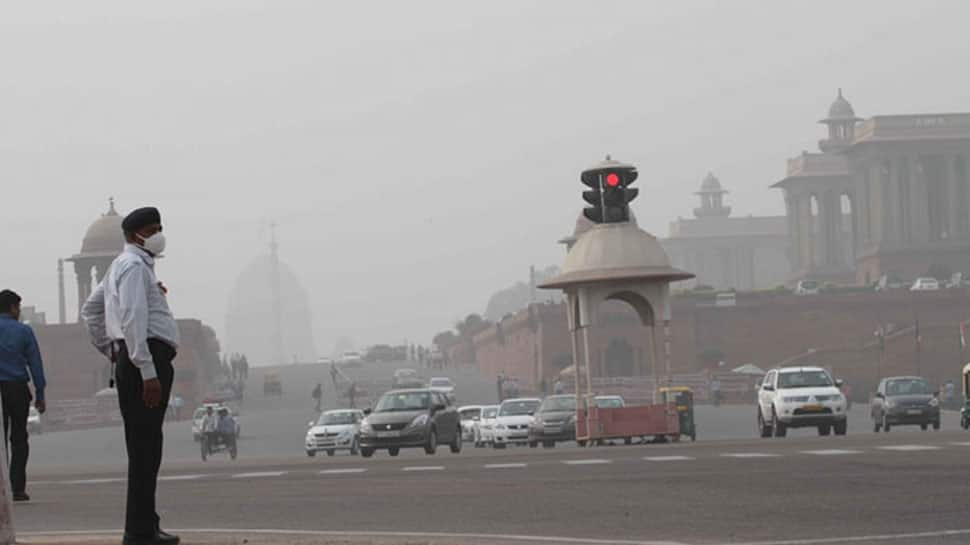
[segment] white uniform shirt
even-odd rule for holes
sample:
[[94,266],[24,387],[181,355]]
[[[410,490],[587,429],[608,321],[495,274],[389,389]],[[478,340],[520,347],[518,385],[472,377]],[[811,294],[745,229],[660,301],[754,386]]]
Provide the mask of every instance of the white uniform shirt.
[[179,340],[178,328],[160,283],[154,273],[154,258],[134,244],[126,244],[124,250],[113,262],[104,278],[83,306],[81,315],[86,323],[94,345],[99,351],[110,357],[111,344],[115,341],[125,341],[131,361],[139,368],[143,380],[148,380],[157,376],[152,357],[147,342],[151,338],[158,339],[177,349]]

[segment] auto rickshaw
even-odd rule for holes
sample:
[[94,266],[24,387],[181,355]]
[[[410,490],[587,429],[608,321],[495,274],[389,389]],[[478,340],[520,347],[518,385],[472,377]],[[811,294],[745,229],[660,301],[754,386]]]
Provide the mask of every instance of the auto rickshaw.
[[660,387],[661,400],[665,404],[674,402],[678,411],[680,428],[680,435],[689,436],[692,442],[696,440],[696,426],[694,418],[694,405],[693,392],[689,387],[683,386]]
[[962,371],[962,387],[964,398],[964,405],[961,410],[961,427],[966,430],[970,428],[970,363],[965,365]]
[[264,375],[264,395],[274,394],[281,397],[282,395],[282,384],[280,375],[278,371],[267,371]]

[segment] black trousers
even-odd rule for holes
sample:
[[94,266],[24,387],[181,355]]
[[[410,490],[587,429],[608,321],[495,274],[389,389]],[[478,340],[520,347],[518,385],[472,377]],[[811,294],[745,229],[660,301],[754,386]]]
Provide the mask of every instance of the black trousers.
[[162,459],[163,441],[162,429],[174,377],[172,362],[176,354],[174,348],[161,341],[150,338],[148,342],[162,390],[161,404],[154,408],[147,408],[143,399],[143,379],[139,370],[131,361],[124,342],[118,342],[118,359],[116,367],[116,379],[120,410],[123,418],[128,459],[128,476],[125,533],[132,536],[152,536],[159,526],[155,500],[158,474]]
[[9,446],[7,452],[10,465],[10,484],[13,494],[20,494],[25,492],[26,484],[26,468],[29,452],[27,425],[30,404],[32,397],[26,382],[6,381],[0,381],[0,395],[2,395],[2,405],[4,418],[5,446]]

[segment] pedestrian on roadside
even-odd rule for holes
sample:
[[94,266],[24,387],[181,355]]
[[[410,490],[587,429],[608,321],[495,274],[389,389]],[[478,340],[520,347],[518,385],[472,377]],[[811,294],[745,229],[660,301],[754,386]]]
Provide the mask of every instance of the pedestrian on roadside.
[[184,400],[180,395],[176,393],[173,398],[172,403],[174,409],[176,421],[181,421],[181,412],[184,405]]
[[554,392],[556,395],[560,395],[564,393],[564,385],[561,379],[557,377],[554,384]]
[[4,446],[8,448],[10,483],[14,501],[29,501],[30,497],[26,492],[26,469],[29,453],[27,425],[32,397],[28,382],[33,381],[36,399],[34,405],[40,414],[46,411],[45,391],[46,383],[40,351],[33,331],[29,325],[20,322],[21,297],[13,291],[3,289],[0,293],[0,391],[2,402],[4,433]]
[[505,379],[504,372],[500,372],[497,378],[497,392],[498,402],[501,403],[504,399],[504,391]]
[[159,210],[152,207],[135,209],[123,219],[122,228],[126,242],[123,252],[113,261],[104,278],[83,306],[81,314],[86,323],[94,345],[114,363],[119,403],[124,425],[128,462],[127,496],[123,545],[178,545],[180,538],[162,530],[156,508],[156,493],[158,473],[162,460],[163,424],[174,376],[173,362],[178,348],[179,334],[176,322],[167,302],[167,289],[155,276],[155,263],[166,247]]
[[315,402],[315,411],[319,413],[321,409],[322,389],[321,383],[318,382],[312,391],[311,395]]

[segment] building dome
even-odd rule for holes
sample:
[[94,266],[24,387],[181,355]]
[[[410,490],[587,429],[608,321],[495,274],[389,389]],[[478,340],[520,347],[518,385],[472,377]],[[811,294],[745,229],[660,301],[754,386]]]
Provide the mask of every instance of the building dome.
[[109,210],[89,226],[83,239],[80,254],[87,256],[108,255],[115,256],[122,251],[125,241],[121,225],[123,219],[116,210],[113,199],[109,201]]
[[700,190],[700,193],[719,193],[724,192],[723,188],[718,179],[714,176],[712,172],[709,172],[702,182]]
[[832,104],[829,109],[828,117],[831,119],[840,119],[844,118],[851,119],[855,118],[854,110],[852,106],[843,96],[841,88],[838,91],[838,95]]
[[231,293],[226,318],[226,352],[245,354],[250,361],[257,365],[290,363],[294,358],[302,362],[316,361],[316,350],[313,336],[308,294],[292,269],[283,262],[278,262],[280,327],[283,361],[276,361],[274,331],[274,296],[273,291],[275,257],[271,252],[254,259],[238,277]]
[[671,267],[669,259],[657,238],[628,223],[598,224],[581,236],[569,251],[560,275],[539,286],[545,288],[561,288],[569,285],[580,284],[602,280],[635,280],[648,279],[660,281],[674,281],[692,278],[692,274]]

